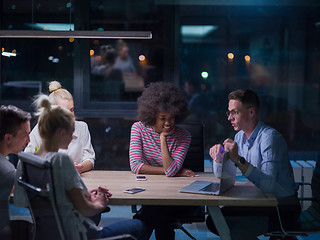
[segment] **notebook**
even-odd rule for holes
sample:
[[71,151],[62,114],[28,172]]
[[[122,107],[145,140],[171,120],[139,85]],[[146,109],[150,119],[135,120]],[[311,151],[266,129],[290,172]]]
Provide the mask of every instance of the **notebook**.
[[226,191],[232,187],[234,186],[236,175],[236,167],[229,157],[228,153],[223,154],[223,158],[221,178],[219,178],[219,182],[203,181],[196,181],[189,185],[179,190],[180,192],[185,193],[205,194],[212,195],[218,195]]

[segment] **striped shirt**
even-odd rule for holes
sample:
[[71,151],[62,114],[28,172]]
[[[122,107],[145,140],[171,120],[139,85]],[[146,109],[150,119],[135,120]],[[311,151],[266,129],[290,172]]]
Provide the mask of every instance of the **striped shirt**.
[[[130,165],[132,173],[138,174],[143,165],[145,164],[153,166],[163,167],[163,163],[161,153],[160,134],[156,132],[150,127],[145,126],[142,122],[137,122],[132,125],[131,132],[129,155]],[[169,168],[164,171],[165,175],[171,177],[176,175],[181,168],[188,150],[191,141],[191,137],[190,133],[185,130],[177,127],[172,134],[166,137],[169,152],[171,155],[173,162]]]

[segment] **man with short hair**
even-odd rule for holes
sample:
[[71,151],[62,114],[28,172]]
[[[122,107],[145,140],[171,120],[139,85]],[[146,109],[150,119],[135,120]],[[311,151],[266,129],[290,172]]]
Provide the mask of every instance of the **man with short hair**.
[[[297,185],[294,180],[293,171],[289,159],[287,145],[281,134],[277,131],[258,120],[258,114],[260,105],[258,96],[254,91],[247,89],[241,89],[230,93],[228,98],[229,100],[227,116],[233,127],[238,132],[235,136],[234,140],[226,139],[223,143],[224,151],[228,152],[231,159],[240,170],[245,177],[264,192],[273,194],[278,200],[278,205],[280,212],[282,223],[285,229],[294,227],[300,214],[301,208],[297,196]],[[256,236],[266,233],[270,230],[280,230],[276,208],[272,207],[223,207],[221,210],[225,217],[230,229],[232,239],[257,239]],[[219,150],[223,145],[217,144],[210,148],[210,155],[215,161]],[[210,217],[207,217],[207,227],[213,232],[217,232]],[[229,220],[231,216],[233,216],[233,220]],[[235,221],[234,215],[238,217]]]
[[17,154],[24,149],[29,142],[30,124],[31,115],[16,107],[11,105],[6,106],[2,105],[0,108],[0,239],[4,240],[6,239],[10,239],[10,235],[9,204],[8,200],[14,184],[15,172],[15,167],[10,163],[6,157],[9,153]]

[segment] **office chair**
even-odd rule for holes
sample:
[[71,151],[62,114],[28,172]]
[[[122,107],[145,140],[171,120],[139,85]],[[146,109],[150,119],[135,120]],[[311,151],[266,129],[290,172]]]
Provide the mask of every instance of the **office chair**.
[[315,168],[313,172],[311,183],[299,183],[300,186],[311,185],[312,197],[299,197],[299,201],[312,201],[311,206],[307,209],[301,212],[299,219],[299,225],[297,229],[292,230],[288,231],[284,229],[282,225],[280,216],[278,211],[281,231],[273,232],[266,234],[266,236],[270,236],[270,239],[285,239],[286,237],[307,236],[314,233],[320,233],[320,159],[318,158]]
[[[203,124],[193,124],[178,124],[177,126],[182,128],[188,131],[191,135],[191,141],[190,146],[184,161],[183,168],[187,168],[192,170],[195,172],[204,172],[204,128]],[[206,213],[205,206],[201,206],[192,208],[192,212],[186,212],[185,215],[180,216],[176,219],[175,219],[173,223],[175,228],[181,230],[188,236],[192,239],[196,239],[183,227],[183,224],[191,224],[195,222],[204,222]]]
[[192,124],[188,124],[184,123],[186,124],[178,124],[177,127],[180,127],[188,131],[191,135],[191,141],[190,146],[184,161],[183,168],[187,168],[192,170],[195,172],[204,172],[204,129],[203,124],[195,124],[197,123]]
[[61,216],[58,209],[57,202],[55,198],[55,189],[53,181],[52,163],[43,158],[33,154],[21,152],[18,155],[22,165],[22,175],[18,180],[18,184],[24,188],[27,194],[29,208],[34,225],[33,234],[33,239],[66,239],[65,231],[62,222]]
[[[22,165],[22,176],[17,180],[18,184],[24,188],[27,194],[28,204],[33,222],[33,240],[40,240],[44,239],[49,240],[63,240],[67,239],[65,229],[59,209],[56,198],[54,181],[53,180],[52,162],[31,153],[20,152],[18,155]],[[129,234],[125,234],[121,235],[102,239],[106,240],[131,239],[135,240],[135,238]],[[105,212],[110,210],[108,207]]]

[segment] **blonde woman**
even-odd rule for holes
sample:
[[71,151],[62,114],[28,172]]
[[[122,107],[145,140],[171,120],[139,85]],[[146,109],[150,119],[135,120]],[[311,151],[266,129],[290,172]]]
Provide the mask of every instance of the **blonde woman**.
[[[107,206],[111,194],[107,188],[99,186],[98,188],[88,191],[69,156],[63,153],[57,151],[61,149],[66,149],[73,138],[73,134],[75,127],[74,115],[64,107],[51,105],[48,96],[42,95],[36,100],[39,110],[38,128],[42,141],[36,154],[52,162],[55,190],[58,207],[63,215],[62,221],[65,227],[67,238],[71,240],[84,239],[82,240],[109,237],[124,234],[130,234],[139,239],[146,239],[146,232],[144,224],[139,220],[135,219],[118,222],[107,226],[101,230],[96,228],[93,222],[87,217],[92,217],[102,212]],[[23,189],[17,183],[14,195],[14,205],[26,207],[27,203]],[[21,176],[21,166],[19,163],[16,178],[16,180]]]
[[[88,127],[86,123],[82,121],[75,121],[75,130],[72,137],[72,140],[66,150],[61,149],[58,151],[67,153],[73,161],[79,173],[85,172],[90,170],[94,167],[95,157],[95,152],[92,146],[90,133]],[[49,90],[50,92],[49,99],[52,104],[57,105],[64,107],[70,111],[74,116],[74,103],[73,98],[69,91],[65,89],[63,89],[60,83],[56,81],[52,81],[49,85]],[[30,134],[30,142],[27,146],[25,150],[27,152],[36,152],[41,144],[42,140],[39,133],[38,124],[33,129]]]

